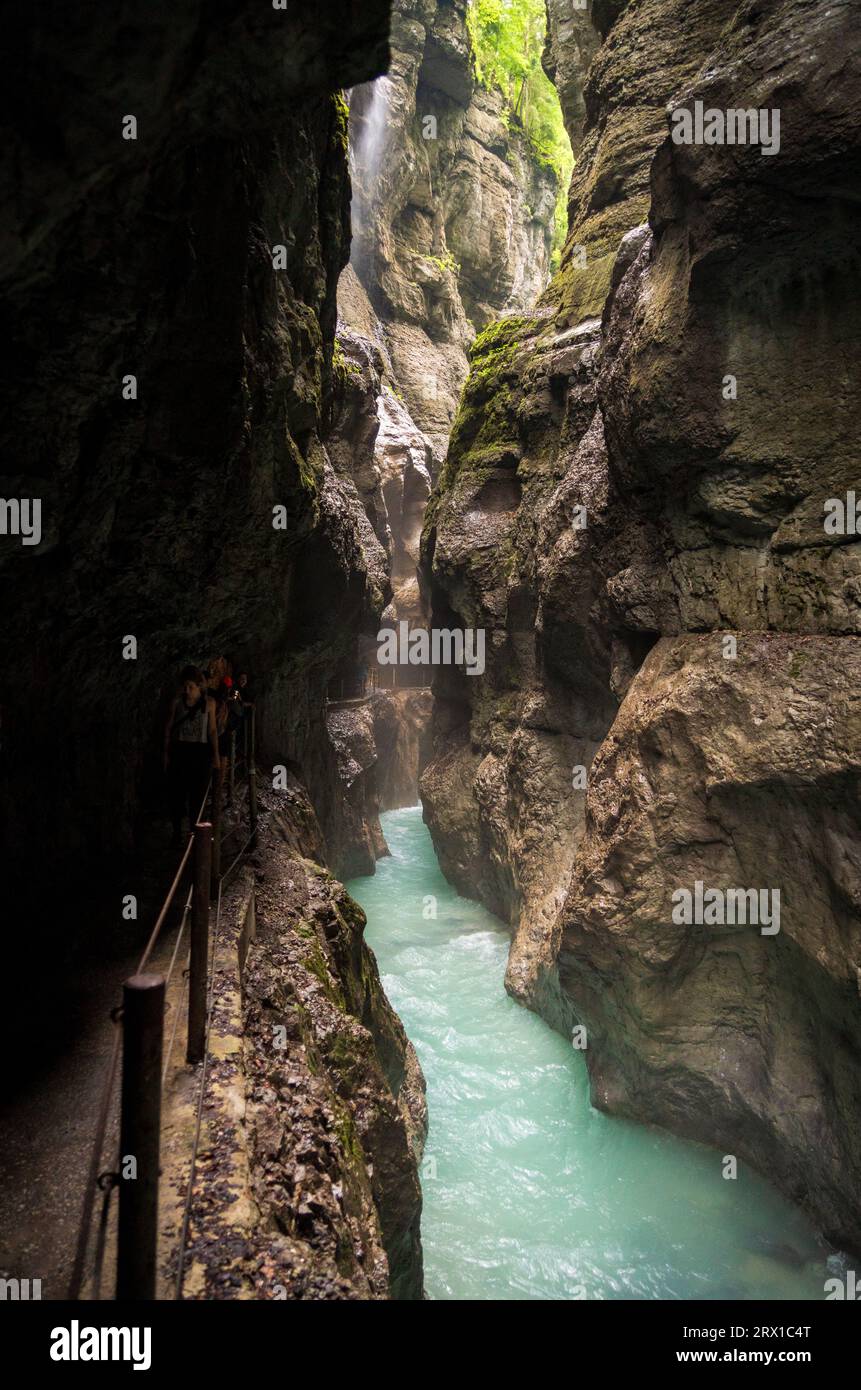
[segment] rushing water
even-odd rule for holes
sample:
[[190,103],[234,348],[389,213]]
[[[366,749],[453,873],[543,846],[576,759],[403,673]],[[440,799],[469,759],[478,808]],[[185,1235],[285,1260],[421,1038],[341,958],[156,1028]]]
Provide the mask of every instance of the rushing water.
[[392,856],[379,862],[376,875],[347,885],[368,914],[367,940],[375,951],[387,992],[417,1050],[427,1080],[430,1128],[422,1175],[424,1206],[422,1222],[427,1294],[438,1299],[707,1298],[753,1299],[824,1298],[825,1254],[804,1217],[742,1164],[736,1181],[722,1178],[720,1153],[597,1113],[590,1107],[584,1058],[571,1045],[506,995],[503,983],[509,936],[500,923],[479,905],[461,898],[442,876],[419,807],[387,813],[381,818]]
[[390,79],[386,76],[381,76],[372,82],[353,89],[350,94],[350,105],[362,110],[364,119],[356,123],[351,116],[349,161],[352,185],[351,224],[354,234],[351,243],[351,264],[355,266],[360,234],[365,233],[370,229],[369,210],[382,166],[388,138],[392,132],[389,107]]

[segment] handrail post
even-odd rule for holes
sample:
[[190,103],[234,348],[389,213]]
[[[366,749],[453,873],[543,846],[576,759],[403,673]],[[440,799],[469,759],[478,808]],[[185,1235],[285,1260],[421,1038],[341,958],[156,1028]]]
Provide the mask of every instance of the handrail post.
[[155,1299],[158,1226],[158,1201],[160,1154],[161,1073],[165,993],[165,981],[162,975],[143,974],[130,977],[123,985],[123,1045],[116,1298],[127,1302]]
[[232,808],[234,800],[235,788],[236,752],[236,733],[234,729],[230,734],[229,747],[229,763],[228,786],[228,794],[229,804]]
[[250,845],[252,849],[256,847],[257,825],[258,814],[257,801],[255,730],[255,710],[252,704],[247,717],[248,737],[248,766],[247,770],[249,791]]
[[213,772],[212,809],[211,883],[211,894],[217,893],[218,881],[220,877],[221,869],[222,806],[223,798],[223,768],[221,765],[218,770]]
[[211,871],[212,863],[212,824],[205,822],[196,824],[194,830],[193,877],[191,921],[187,1056],[189,1064],[202,1061],[205,1049],[207,976]]

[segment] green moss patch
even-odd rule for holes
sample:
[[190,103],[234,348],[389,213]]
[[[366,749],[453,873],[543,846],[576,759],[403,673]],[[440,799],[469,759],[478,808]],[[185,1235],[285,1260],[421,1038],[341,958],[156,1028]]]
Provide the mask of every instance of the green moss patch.
[[473,342],[470,352],[470,369],[453,427],[446,461],[439,480],[438,490],[440,494],[450,488],[461,469],[475,470],[516,461],[520,447],[512,391],[515,363],[524,346],[524,340],[534,329],[534,320],[519,317],[511,317],[495,321],[483,330]]

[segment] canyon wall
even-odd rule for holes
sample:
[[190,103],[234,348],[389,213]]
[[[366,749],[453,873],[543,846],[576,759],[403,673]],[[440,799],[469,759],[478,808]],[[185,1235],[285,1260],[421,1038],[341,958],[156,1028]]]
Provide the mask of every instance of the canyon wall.
[[328,839],[328,860],[339,877],[345,879],[375,873],[376,860],[389,852],[379,820],[380,812],[418,804],[420,776],[429,758],[432,699],[429,688],[377,689],[360,701],[331,702],[327,710],[327,731],[336,755],[342,795],[338,824]]
[[[277,829],[261,834],[258,862],[262,930],[246,988],[250,1199],[261,1219],[243,1249],[226,1241],[195,1248],[202,1297],[260,1296],[280,1276],[289,1298],[421,1297],[417,1147],[410,1147],[406,1095],[419,1101],[420,1072],[362,941],[363,917],[323,868],[343,821],[343,785],[326,725],[326,687],[358,630],[373,631],[391,592],[388,561],[352,476],[333,467],[324,443],[344,396],[334,352],[337,286],[350,243],[347,108],[338,89],[376,77],[388,62],[389,3],[383,0],[276,9],[224,1],[136,13],[67,6],[4,14],[9,63],[4,148],[4,334],[12,367],[2,385],[3,497],[41,499],[41,543],[1,535],[3,684],[0,801],[5,907],[30,929],[12,934],[9,959],[28,1027],[68,956],[84,946],[114,953],[150,923],[120,924],[120,893],[133,892],[158,868],[173,877],[172,856],[141,866],[139,830],[163,817],[160,717],[182,666],[226,651],[249,670],[257,694],[260,771],[286,762],[292,790]],[[202,1199],[204,1225],[225,1196],[217,1170]],[[273,1016],[287,1029],[287,1052],[271,1054]],[[235,1059],[219,1054],[218,1075],[230,1077]],[[33,970],[33,933],[46,969]]]
[[[584,1024],[594,1104],[702,1140],[752,1163],[808,1208],[835,1243],[861,1248],[861,1012],[861,861],[859,843],[861,552],[854,526],[826,529],[827,503],[858,488],[859,212],[859,46],[849,4],[817,5],[801,0],[595,0],[586,13],[550,0],[546,68],[557,80],[577,159],[569,200],[569,234],[560,271],[533,312],[494,324],[477,338],[441,481],[427,512],[423,558],[436,624],[485,627],[489,657],[483,678],[440,670],[435,681],[434,756],[422,782],[425,811],[446,874],[513,924],[507,988],[565,1032]],[[764,935],[756,925],[679,924],[672,895],[696,884],[780,891],[780,932]],[[675,143],[671,112],[703,108],[780,110],[780,145]]]
[[[293,776],[282,790],[262,794],[258,870],[244,869],[225,891],[214,971],[215,1039],[207,1080],[204,1136],[199,1150],[183,1289],[186,1299],[243,1298],[306,1300],[415,1299],[422,1298],[421,1195],[417,1172],[427,1126],[424,1082],[416,1055],[382,989],[374,957],[363,942],[364,914],[323,866],[324,841],[306,788]],[[177,1189],[185,1191],[185,1145],[170,1154],[179,1167]],[[177,1233],[164,1232],[162,1250],[175,1251]]]
[[[504,106],[502,94],[477,84],[464,0],[394,0],[392,20],[392,60],[386,76],[350,92],[353,244],[350,263],[339,283],[335,408],[326,447],[337,476],[355,484],[384,555],[393,590],[382,621],[420,626],[427,620],[417,578],[424,510],[445,453],[456,406],[468,368],[467,349],[477,330],[500,315],[529,307],[548,284],[558,181]],[[430,697],[420,691],[377,691],[367,708],[340,702],[328,715],[344,794],[342,823],[332,829],[333,864],[343,876],[370,872],[384,847],[376,812],[415,803],[426,750]],[[377,667],[374,644],[357,638],[356,651],[344,661],[336,694],[358,690],[360,667],[387,682],[392,671]],[[400,671],[399,679],[414,679],[416,670]]]
[[[257,693],[262,765],[288,760],[302,769],[327,833],[335,826],[342,792],[325,724],[325,688],[356,628],[373,628],[389,594],[386,561],[351,478],[337,475],[323,448],[337,387],[332,368],[338,278],[348,258],[350,241],[346,106],[335,90],[383,72],[388,58],[389,4],[374,0],[358,8],[335,0],[314,9],[192,4],[173,14],[101,18],[71,10],[12,14],[5,30],[14,61],[9,74],[4,185],[4,329],[12,366],[2,385],[3,496],[42,499],[42,543],[28,548],[12,535],[0,538],[4,675],[0,821],[9,875],[30,899],[36,863],[57,865],[57,885],[134,851],[141,813],[162,811],[159,719],[180,667],[226,650],[248,667]],[[71,933],[56,907],[60,886],[36,907],[52,946],[64,949]],[[122,138],[127,115],[137,118],[136,139]]]
[[[557,188],[554,172],[542,163],[515,122],[506,119],[502,95],[476,84],[464,0],[394,0],[392,23],[392,62],[386,76],[351,93],[350,118],[354,156],[353,245],[352,266],[371,303],[397,386],[414,421],[431,441],[435,468],[441,463],[468,364],[466,350],[476,331],[501,313],[518,312],[532,303],[548,282]],[[356,328],[347,300],[341,315]]]
[[[423,621],[417,569],[424,512],[431,488],[432,446],[404,406],[379,327],[364,290],[349,267],[342,276],[339,303],[363,329],[348,328],[340,318],[335,363],[336,399],[326,446],[336,474],[357,490],[389,578],[389,600],[379,619],[387,627],[403,619],[413,624]],[[431,701],[429,690],[384,688],[385,680],[395,680],[394,669],[377,666],[375,632],[352,631],[350,645],[330,686],[333,698],[327,707],[327,733],[336,758],[341,793],[339,814],[331,817],[329,837],[330,863],[343,879],[374,872],[376,860],[387,852],[378,813],[417,802],[419,773],[426,760]]]

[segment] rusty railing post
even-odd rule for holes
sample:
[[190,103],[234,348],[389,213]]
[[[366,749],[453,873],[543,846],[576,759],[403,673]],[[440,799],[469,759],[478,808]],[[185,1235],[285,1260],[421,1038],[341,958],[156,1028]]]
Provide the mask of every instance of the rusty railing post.
[[221,871],[222,804],[223,800],[223,765],[218,770],[213,772],[212,812],[211,878],[211,894],[216,894]]
[[116,1299],[127,1301],[154,1300],[155,1293],[157,1249],[160,1142],[161,1074],[165,992],[164,976],[141,973],[126,980],[123,987],[123,1045]]
[[187,1055],[188,1063],[196,1063],[203,1059],[205,1047],[207,980],[211,867],[212,863],[212,824],[199,822],[194,828],[193,879],[191,919]]
[[256,848],[257,821],[258,817],[257,800],[255,730],[255,710],[252,704],[247,717],[248,735],[248,765],[247,769],[249,792],[250,842],[250,848]]

